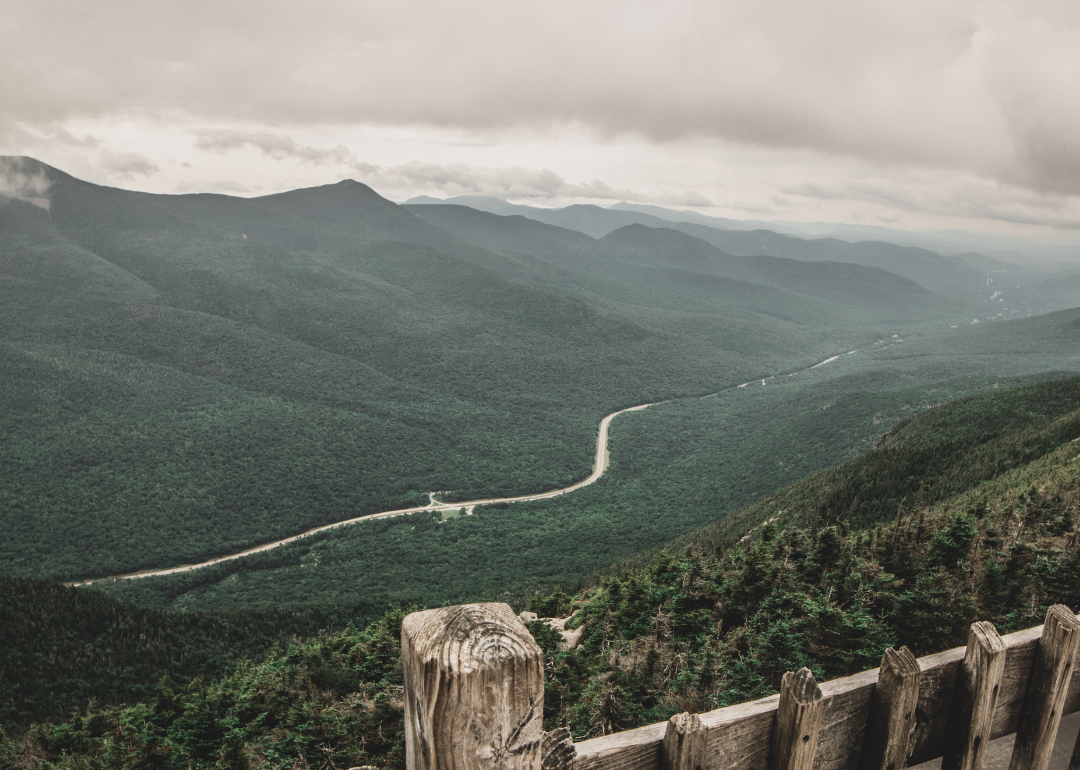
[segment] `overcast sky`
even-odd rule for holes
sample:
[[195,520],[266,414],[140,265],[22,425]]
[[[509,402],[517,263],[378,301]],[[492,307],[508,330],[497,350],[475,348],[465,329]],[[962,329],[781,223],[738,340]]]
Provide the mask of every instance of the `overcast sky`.
[[396,201],[415,195],[490,194],[539,205],[629,200],[698,210],[719,216],[1029,233],[1080,242],[1080,3],[861,0],[589,2],[353,0],[295,2],[0,0],[0,154],[28,154],[91,181],[159,192],[222,191],[245,196],[356,177]]

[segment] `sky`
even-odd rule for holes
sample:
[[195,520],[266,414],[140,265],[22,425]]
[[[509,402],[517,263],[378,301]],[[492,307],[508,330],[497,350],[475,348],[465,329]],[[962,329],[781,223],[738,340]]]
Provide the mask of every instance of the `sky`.
[[1080,244],[1080,3],[1033,0],[1018,2],[823,0],[732,2],[725,0],[572,0],[379,0],[244,1],[0,0],[0,154],[31,156],[92,182],[162,193],[208,192],[255,195],[355,178],[392,199],[481,193],[539,206],[627,201],[685,208],[716,216],[798,222],[825,221],[931,231],[955,229]]

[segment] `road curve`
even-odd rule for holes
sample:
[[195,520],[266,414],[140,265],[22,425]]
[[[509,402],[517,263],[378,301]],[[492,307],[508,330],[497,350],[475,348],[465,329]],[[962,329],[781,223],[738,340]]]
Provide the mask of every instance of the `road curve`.
[[[652,402],[619,410],[604,417],[599,426],[593,471],[586,479],[567,487],[542,493],[512,497],[480,499],[453,503],[435,503],[433,495],[428,495],[431,501],[428,505],[368,514],[311,529],[299,534],[239,552],[198,563],[157,570],[148,570],[75,582],[66,584],[77,587],[108,580],[128,580],[168,575],[192,571],[221,563],[272,550],[301,540],[315,534],[371,520],[397,517],[427,511],[456,510],[497,503],[525,502],[552,498],[564,495],[593,484],[602,477],[609,464],[608,434],[611,421],[620,414],[643,410],[662,402]],[[835,361],[840,356],[834,356],[795,374]],[[707,398],[745,386],[740,384],[700,398]]]

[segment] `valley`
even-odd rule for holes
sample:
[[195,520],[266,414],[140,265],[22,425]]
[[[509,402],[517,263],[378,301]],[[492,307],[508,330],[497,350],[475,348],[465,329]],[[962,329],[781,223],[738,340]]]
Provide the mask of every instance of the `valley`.
[[[254,704],[240,691],[287,669],[290,696],[318,731],[349,729],[368,749],[338,740],[340,756],[401,760],[396,635],[405,608],[495,599],[550,615],[580,609],[593,630],[620,635],[625,661],[637,661],[650,612],[699,637],[702,622],[743,623],[746,639],[715,635],[721,668],[677,631],[654,643],[660,660],[693,660],[681,690],[634,668],[644,691],[595,655],[595,635],[571,658],[533,623],[552,665],[547,720],[571,725],[577,738],[662,719],[680,698],[703,708],[755,696],[776,686],[774,669],[735,666],[733,654],[774,644],[769,627],[793,627],[828,676],[867,665],[881,644],[911,632],[911,644],[946,644],[936,600],[903,568],[893,584],[867,575],[900,568],[899,556],[868,550],[860,533],[898,526],[930,566],[952,515],[931,513],[996,484],[1013,496],[1013,475],[1056,473],[1040,524],[1046,538],[1067,530],[1071,488],[1059,479],[1074,439],[1080,315],[1070,277],[884,243],[847,243],[660,219],[640,212],[583,207],[538,219],[444,204],[396,205],[355,181],[247,200],[219,195],[160,196],[99,187],[36,164],[49,181],[49,209],[17,199],[0,204],[0,469],[0,571],[9,623],[0,667],[2,723],[20,742],[0,742],[0,752],[99,756],[102,726],[120,720],[196,762],[210,761],[180,727],[207,697],[224,707],[196,732],[221,751],[223,721],[250,707],[277,721],[282,704]],[[837,547],[884,566],[863,569],[886,620],[830,609],[828,640],[805,627],[818,610],[750,611],[767,593],[743,564],[776,570],[763,548],[821,551]],[[831,579],[817,555],[782,601],[821,603],[815,592]],[[1034,603],[1071,599],[1069,581],[1033,584],[1038,570],[1005,565],[1029,582]],[[721,617],[678,592],[704,574],[739,575],[704,590],[701,601],[724,604]],[[927,620],[902,631],[886,614],[899,606],[925,608]],[[1001,612],[1011,599],[990,590],[971,613]],[[245,734],[272,755],[280,749],[253,723]],[[937,523],[912,531],[911,501]],[[343,705],[347,693],[372,693],[371,705]],[[1040,556],[1056,565],[1073,552],[1063,546]],[[792,648],[779,657],[795,666],[807,654]],[[366,663],[346,674],[342,661],[357,654]],[[74,722],[42,727],[77,706]],[[1010,291],[986,271],[1009,270]],[[126,708],[151,709],[154,727]],[[322,688],[313,701],[290,688]],[[294,730],[300,754],[315,750]],[[346,721],[325,723],[328,706]]]

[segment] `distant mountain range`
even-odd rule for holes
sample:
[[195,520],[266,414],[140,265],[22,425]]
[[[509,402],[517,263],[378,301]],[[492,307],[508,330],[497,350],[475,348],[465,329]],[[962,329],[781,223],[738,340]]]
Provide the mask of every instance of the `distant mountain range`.
[[[973,317],[1011,317],[1062,309],[1080,303],[1080,295],[1056,289],[1062,274],[1044,268],[1016,265],[973,252],[949,257],[926,249],[880,241],[850,242],[833,238],[804,238],[767,229],[728,229],[728,219],[702,224],[710,217],[622,203],[610,209],[589,205],[575,205],[557,210],[507,204],[499,199],[459,196],[454,204],[437,203],[432,199],[404,205],[417,216],[475,242],[551,260],[570,243],[568,234],[493,219],[516,220],[520,217],[589,236],[596,244],[580,239],[573,241],[577,249],[589,249],[617,230],[633,225],[661,232],[675,229],[716,247],[715,258],[772,256],[802,261],[847,263],[882,269],[907,278],[932,291],[971,303]],[[645,212],[645,208],[665,213],[665,219]],[[680,215],[698,221],[676,221]],[[468,211],[484,212],[487,217],[472,215]],[[511,227],[518,227],[519,234],[510,236]],[[789,290],[800,281],[783,286]]]
[[[840,353],[915,336],[946,335],[933,363],[942,378],[956,376],[958,354],[986,335],[951,333],[950,328],[1076,304],[1070,280],[1034,283],[985,256],[958,257],[882,242],[857,243],[672,221],[639,210],[576,206],[540,214],[525,206],[502,215],[458,205],[397,205],[355,180],[250,199],[208,194],[155,195],[93,185],[31,159],[7,159],[2,164],[40,182],[31,201],[8,197],[0,203],[0,461],[4,475],[0,575],[71,580],[202,561],[367,513],[426,504],[436,489],[446,501],[527,494],[568,486],[590,474],[598,420],[619,408],[709,394],[750,381],[805,369]],[[1065,365],[1038,334],[1018,333],[1021,352],[1043,350],[1038,362],[1016,367],[1016,376]],[[998,373],[993,353],[969,372]],[[644,512],[630,506],[624,526],[637,528]]]

